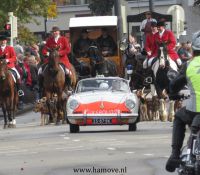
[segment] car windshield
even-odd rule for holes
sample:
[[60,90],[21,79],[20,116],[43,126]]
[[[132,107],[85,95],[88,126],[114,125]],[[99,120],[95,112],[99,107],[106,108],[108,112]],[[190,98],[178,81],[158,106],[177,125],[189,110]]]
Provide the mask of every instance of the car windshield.
[[124,92],[129,92],[130,90],[127,81],[122,79],[110,79],[102,78],[100,79],[88,79],[82,80],[78,83],[76,91],[78,93],[82,92],[95,91],[103,91]]

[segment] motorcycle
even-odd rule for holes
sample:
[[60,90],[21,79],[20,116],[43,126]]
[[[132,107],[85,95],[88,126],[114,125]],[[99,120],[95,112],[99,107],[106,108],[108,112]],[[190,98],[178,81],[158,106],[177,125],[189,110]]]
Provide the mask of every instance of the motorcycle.
[[[192,123],[190,127],[190,134],[186,145],[182,148],[180,156],[180,164],[177,170],[178,174],[179,175],[200,175],[200,114],[197,114],[193,119]],[[184,100],[190,98],[190,95],[188,94],[184,94],[180,95],[172,95],[169,97],[177,100]]]
[[180,155],[181,161],[180,165],[178,169],[178,174],[181,175],[200,175],[200,115],[196,115],[193,120],[191,127],[190,126],[191,132],[186,146],[184,146],[181,152],[181,157]]

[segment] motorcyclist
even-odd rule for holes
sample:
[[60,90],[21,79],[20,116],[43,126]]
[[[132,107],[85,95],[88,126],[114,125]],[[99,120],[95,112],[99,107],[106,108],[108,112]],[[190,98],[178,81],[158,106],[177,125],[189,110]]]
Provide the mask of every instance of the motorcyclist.
[[186,85],[187,85],[189,90],[190,90],[190,97],[186,102],[186,106],[182,108],[176,112],[174,122],[173,121],[172,143],[171,148],[172,146],[172,152],[166,164],[166,170],[170,172],[174,172],[177,167],[179,166],[180,162],[180,154],[184,139],[185,135],[186,125],[191,125],[192,121],[195,116],[195,115],[200,114],[200,80],[199,82],[200,76],[200,31],[199,31],[193,34],[192,43],[193,55],[193,59],[184,63],[182,69],[181,69],[179,74],[175,79],[171,81],[170,86],[170,96],[173,97],[175,93],[176,94]]

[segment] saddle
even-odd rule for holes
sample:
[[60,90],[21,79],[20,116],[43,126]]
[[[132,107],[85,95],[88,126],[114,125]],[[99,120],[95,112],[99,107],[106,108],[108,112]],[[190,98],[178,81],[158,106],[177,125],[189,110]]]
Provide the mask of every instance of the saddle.
[[8,70],[10,71],[14,81],[16,83],[17,78],[17,74],[14,70],[10,69]]

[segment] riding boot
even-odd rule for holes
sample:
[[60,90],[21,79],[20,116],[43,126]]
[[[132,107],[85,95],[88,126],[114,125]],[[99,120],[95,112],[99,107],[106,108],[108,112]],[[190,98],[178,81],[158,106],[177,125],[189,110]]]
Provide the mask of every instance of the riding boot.
[[18,93],[18,96],[24,96],[24,91],[22,90],[21,81],[22,80],[18,79],[16,81],[16,85]]
[[38,88],[37,92],[36,101],[42,98],[43,96],[43,92],[42,94],[43,90],[43,79],[44,79],[42,75],[40,73],[38,76]]
[[62,67],[64,71],[65,75],[65,84],[68,88],[69,90],[71,86],[71,79],[69,73],[70,75],[70,71],[66,68],[64,64],[60,64]]
[[182,122],[179,118],[175,118],[173,126],[173,130],[172,143],[172,152],[166,164],[166,170],[169,172],[174,172],[177,167],[179,166],[181,161],[180,158],[181,149],[182,147],[185,135],[185,123]]

